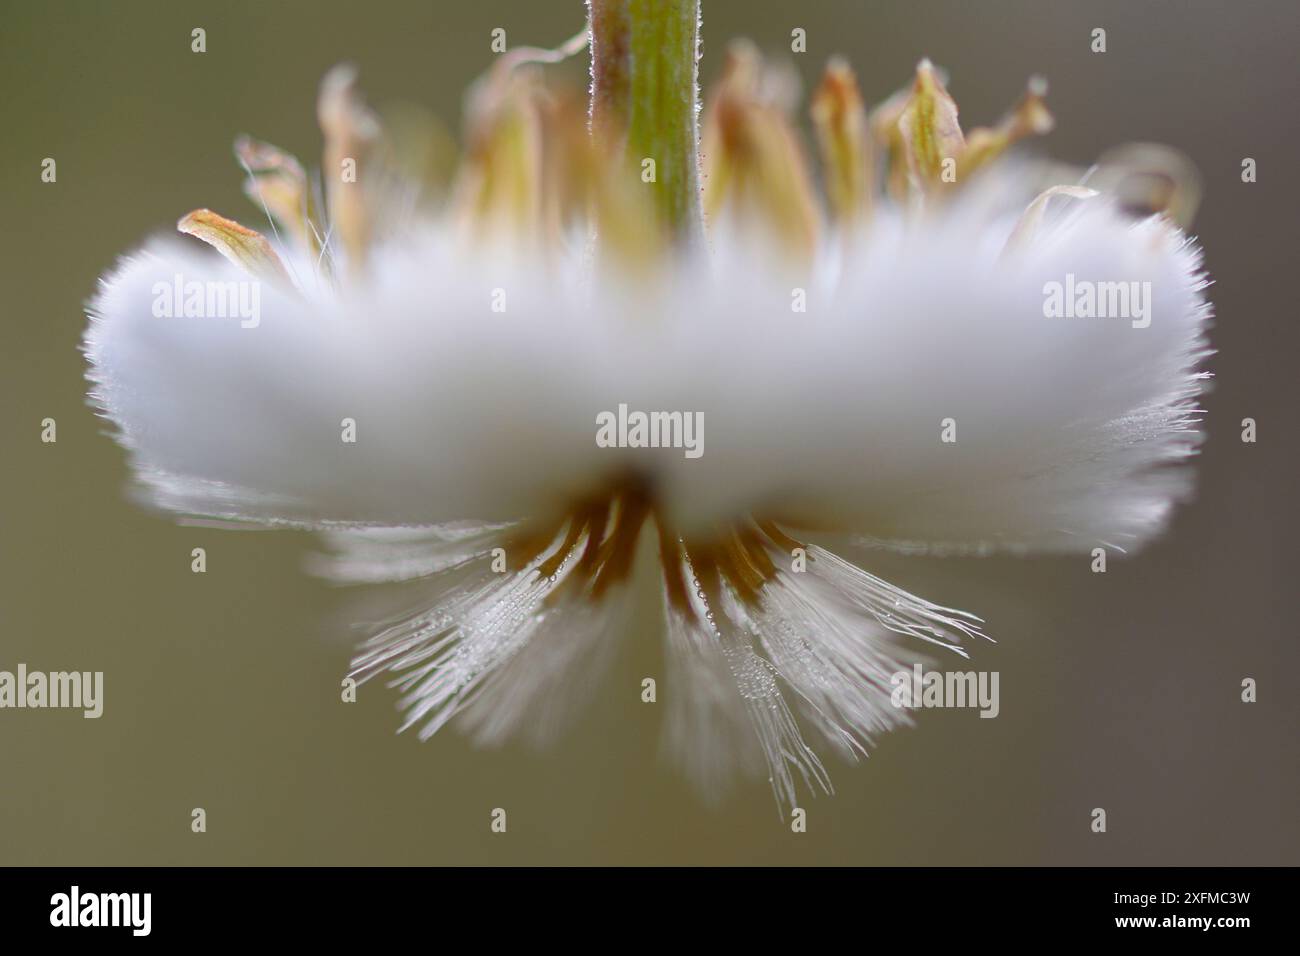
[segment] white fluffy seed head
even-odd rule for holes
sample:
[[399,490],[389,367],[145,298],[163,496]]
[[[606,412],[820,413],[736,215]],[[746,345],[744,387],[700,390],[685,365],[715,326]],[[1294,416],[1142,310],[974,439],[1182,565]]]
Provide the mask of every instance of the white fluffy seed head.
[[[959,199],[917,216],[878,208],[865,229],[825,239],[809,271],[789,268],[766,238],[716,227],[708,257],[632,278],[602,271],[583,243],[534,256],[486,241],[466,244],[440,224],[376,242],[362,271],[327,277],[310,258],[279,250],[293,282],[253,279],[226,260],[178,240],[155,241],[120,264],[93,298],[85,341],[94,402],[128,449],[143,496],[156,506],[191,517],[324,528],[333,553],[314,567],[335,581],[399,581],[415,594],[406,611],[375,626],[353,663],[356,677],[383,677],[400,689],[406,725],[426,736],[453,720],[487,744],[522,730],[538,740],[553,733],[598,680],[628,604],[623,582],[595,602],[575,569],[592,526],[570,542],[562,529],[523,565],[493,566],[524,522],[559,516],[630,476],[653,496],[655,518],[689,543],[760,515],[794,531],[847,533],[869,544],[929,552],[1132,548],[1156,535],[1191,484],[1186,462],[1201,440],[1198,405],[1209,315],[1198,249],[1164,219],[1131,220],[1104,198],[1053,198],[1030,234],[1017,230],[1030,197],[1003,176],[969,183]],[[954,652],[981,632],[978,620],[906,593],[811,544],[802,574],[774,538],[760,538],[771,570],[754,596],[722,583],[688,586],[684,604],[664,592],[670,695],[664,739],[705,792],[716,793],[736,766],[768,776],[780,804],[793,806],[799,786],[830,790],[828,772],[803,735],[806,729],[852,759],[879,734],[910,719],[890,698],[890,680],[937,647]],[[602,447],[598,421],[618,409],[678,412],[702,424],[698,458],[670,448]],[[257,315],[157,315],[160,295],[257,281]],[[1126,283],[1131,314],[1061,316],[1046,308],[1053,284]],[[661,551],[663,571],[693,579],[690,558]]]
[[[802,287],[807,311],[795,311],[796,287],[751,256],[715,243],[713,261],[658,284],[589,283],[578,256],[535,262],[453,242],[437,230],[373,251],[370,275],[340,288],[312,281],[301,289],[261,282],[259,324],[246,328],[235,318],[154,316],[157,283],[248,281],[227,261],[175,241],[156,242],[123,262],[93,299],[86,342],[96,403],[114,424],[157,504],[180,511],[227,518],[422,526],[455,520],[510,521],[561,507],[629,469],[645,475],[677,522],[689,530],[758,510],[805,527],[851,532],[873,541],[934,548],[1087,549],[1104,542],[1130,548],[1159,530],[1188,483],[1180,464],[1201,440],[1196,412],[1208,314],[1198,250],[1160,218],[1133,222],[1101,200],[1066,200],[1022,249],[1003,251],[1022,203],[990,202],[987,192],[938,215],[907,222],[885,214]],[[679,449],[598,448],[597,416],[620,406],[702,415],[703,455],[688,460]],[[1045,286],[1076,282],[1121,282],[1146,291],[1149,325],[1127,317],[1045,317]],[[356,421],[356,443],[339,440],[342,420]]]

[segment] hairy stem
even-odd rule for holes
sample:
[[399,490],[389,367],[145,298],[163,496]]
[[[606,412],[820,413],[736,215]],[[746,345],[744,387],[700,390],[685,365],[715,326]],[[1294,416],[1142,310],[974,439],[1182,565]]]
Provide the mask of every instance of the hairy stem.
[[592,35],[592,121],[594,134],[612,139],[625,134],[626,155],[640,175],[646,173],[645,159],[653,160],[654,180],[645,187],[654,190],[655,207],[663,224],[682,242],[690,243],[702,237],[699,169],[697,59],[699,27],[699,0],[589,0]]

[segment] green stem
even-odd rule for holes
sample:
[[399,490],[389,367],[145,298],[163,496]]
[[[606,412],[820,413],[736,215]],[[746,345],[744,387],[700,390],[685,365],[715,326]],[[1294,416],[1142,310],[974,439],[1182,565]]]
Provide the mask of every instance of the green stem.
[[655,191],[655,205],[665,226],[682,242],[690,243],[703,237],[699,177],[697,56],[699,27],[699,0],[589,0],[592,26],[592,126],[599,136],[626,129],[626,154],[639,174],[644,159],[654,159],[655,181],[645,187]]
[[593,133],[607,143],[617,143],[625,132],[630,92],[630,25],[626,0],[588,0],[592,60],[591,113]]

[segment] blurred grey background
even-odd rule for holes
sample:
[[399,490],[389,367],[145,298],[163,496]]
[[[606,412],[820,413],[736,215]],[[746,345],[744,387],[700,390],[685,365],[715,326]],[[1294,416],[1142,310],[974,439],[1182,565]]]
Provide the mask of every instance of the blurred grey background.
[[[124,499],[125,459],[84,404],[81,305],[113,258],[198,205],[259,223],[243,196],[229,144],[244,131],[317,162],[314,93],[323,71],[343,58],[357,62],[371,102],[417,101],[457,128],[463,87],[490,64],[489,31],[504,26],[511,44],[556,44],[582,26],[580,0],[440,2],[90,2],[3,0],[0,38],[3,343],[0,372],[0,668],[104,670],[106,714],[96,722],[69,711],[0,711],[0,864],[394,863],[1249,864],[1300,863],[1296,594],[1296,302],[1299,8],[1294,0],[1053,2],[704,0],[704,79],[716,74],[726,39],[744,35],[779,53],[796,25],[808,31],[808,54],[792,58],[808,84],[833,52],[850,56],[869,100],[884,99],[926,54],[949,70],[965,126],[996,120],[1035,71],[1048,75],[1058,127],[1043,148],[1081,165],[1126,140],[1164,141],[1190,154],[1204,175],[1205,199],[1196,225],[1214,281],[1216,358],[1198,497],[1159,543],[1097,576],[1083,559],[871,559],[870,570],[927,597],[982,614],[999,643],[977,648],[975,667],[1001,671],[1001,717],[980,721],[974,711],[928,711],[857,767],[831,763],[837,796],[808,800],[809,832],[796,836],[778,819],[765,783],[746,784],[712,810],[659,755],[659,709],[639,703],[639,678],[663,672],[654,621],[624,635],[617,665],[582,722],[550,750],[476,751],[452,731],[426,742],[395,734],[394,694],[369,684],[352,706],[338,700],[349,651],[330,622],[342,598],[301,571],[311,538],[293,533],[240,534],[177,527]],[[489,833],[490,810],[509,810],[508,835]],[[1091,808],[1107,808],[1109,833],[1089,832]],[[39,442],[41,418],[57,418],[58,444]],[[207,548],[208,574],[190,573],[190,549]],[[1258,419],[1259,443],[1241,444],[1239,421]],[[1259,703],[1239,702],[1242,678],[1258,680]],[[190,808],[207,810],[208,833],[190,833]],[[1258,160],[1259,182],[1240,182],[1242,157]],[[190,30],[206,28],[208,53],[190,53]],[[40,182],[40,161],[57,158],[58,183]],[[1090,53],[1089,32],[1105,27],[1109,51]]]

